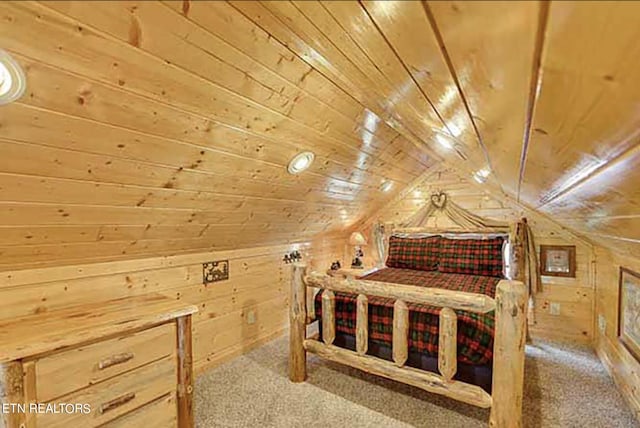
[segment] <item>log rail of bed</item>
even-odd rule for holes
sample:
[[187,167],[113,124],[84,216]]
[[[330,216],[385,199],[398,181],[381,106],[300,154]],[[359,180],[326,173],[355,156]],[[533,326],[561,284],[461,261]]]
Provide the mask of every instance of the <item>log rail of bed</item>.
[[[311,352],[323,358],[436,393],[482,408],[491,408],[490,427],[520,427],[523,389],[526,310],[527,293],[524,285],[521,281],[501,280],[497,287],[495,299],[485,295],[440,289],[346,278],[342,279],[315,272],[307,273],[306,265],[299,263],[294,265],[291,285],[289,375],[292,382],[303,382],[306,377],[306,351]],[[495,324],[492,391],[491,395],[480,387],[453,379],[457,370],[457,317],[454,309],[480,313],[485,313],[495,310]],[[405,366],[408,356],[409,311],[406,303],[419,303],[443,308],[440,313],[440,323],[438,363],[439,374]],[[392,362],[366,354],[368,343],[368,296],[377,296],[395,300],[393,313]],[[357,295],[356,314],[356,352],[333,345],[335,337],[335,292],[344,292]],[[312,317],[307,317],[308,286],[322,289],[322,341],[306,337],[306,325],[312,321]]]

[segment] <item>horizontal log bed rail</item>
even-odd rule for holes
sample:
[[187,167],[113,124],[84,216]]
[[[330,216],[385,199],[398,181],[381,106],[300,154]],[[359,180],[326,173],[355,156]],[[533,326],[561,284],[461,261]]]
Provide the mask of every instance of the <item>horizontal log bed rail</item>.
[[[290,334],[289,375],[292,382],[303,382],[306,377],[306,352],[311,352],[323,358],[413,386],[482,408],[491,408],[490,426],[504,428],[521,427],[527,290],[521,281],[501,280],[497,286],[495,299],[484,295],[440,289],[346,278],[342,279],[315,272],[307,273],[306,264],[298,263],[293,266],[290,306]],[[478,386],[453,379],[457,370],[457,316],[454,309],[480,313],[495,311],[495,323],[492,390],[491,395]],[[439,317],[439,333],[438,374],[405,366],[408,356],[409,311],[406,303],[420,303],[442,308]],[[393,313],[392,362],[366,354],[368,346],[368,296],[376,296],[395,300]],[[335,337],[335,292],[344,292],[357,295],[356,311],[356,352],[333,345]],[[306,326],[313,321],[313,316],[307,316],[307,312],[313,310],[313,293],[308,293],[308,287],[321,289],[323,341],[306,337]]]

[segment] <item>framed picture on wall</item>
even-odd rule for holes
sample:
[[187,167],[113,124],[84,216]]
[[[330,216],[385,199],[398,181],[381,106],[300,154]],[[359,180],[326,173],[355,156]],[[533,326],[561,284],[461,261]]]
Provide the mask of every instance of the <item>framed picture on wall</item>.
[[622,344],[633,354],[636,359],[640,361],[640,274],[639,274],[621,266],[619,280],[618,337]]
[[540,250],[540,263],[541,275],[550,276],[567,277],[571,277],[575,278],[576,274],[576,246],[570,246],[546,245],[541,245]]

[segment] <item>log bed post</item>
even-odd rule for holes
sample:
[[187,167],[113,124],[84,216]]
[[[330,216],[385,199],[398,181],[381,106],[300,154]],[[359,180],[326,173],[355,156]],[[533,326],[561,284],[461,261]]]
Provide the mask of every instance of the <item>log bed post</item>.
[[526,242],[525,237],[526,219],[524,218],[515,224],[515,229],[513,235],[509,238],[512,240],[511,257],[512,270],[510,279],[525,282],[526,254],[525,244]]
[[503,280],[498,285],[496,293],[495,329],[493,365],[492,400],[492,405],[490,417],[490,427],[501,428],[522,428],[522,405],[523,393],[526,310],[527,293],[523,282]]
[[322,335],[324,343],[331,345],[335,339],[335,294],[330,290],[324,290],[321,297],[322,307]]
[[194,428],[193,409],[193,393],[194,387],[192,341],[192,318],[190,314],[176,319],[177,335],[178,371],[178,392],[177,396],[178,406],[178,426],[181,428]]
[[457,372],[457,316],[454,310],[446,307],[441,310],[439,317],[439,333],[438,337],[439,341],[438,350],[438,368],[445,381],[450,382]]
[[293,265],[290,295],[290,329],[289,370],[289,377],[292,382],[303,382],[306,377],[306,351],[303,344],[306,337],[306,319],[307,321],[306,306],[307,302],[306,295],[306,285],[304,281],[304,277],[306,270],[306,264],[297,263]]
[[363,355],[367,353],[368,347],[368,300],[367,295],[359,294],[357,299],[356,338],[356,350],[358,354]]
[[396,300],[394,304],[393,317],[392,348],[392,354],[395,364],[400,367],[404,365],[408,357],[408,338],[409,316],[409,311],[406,303],[401,300]]

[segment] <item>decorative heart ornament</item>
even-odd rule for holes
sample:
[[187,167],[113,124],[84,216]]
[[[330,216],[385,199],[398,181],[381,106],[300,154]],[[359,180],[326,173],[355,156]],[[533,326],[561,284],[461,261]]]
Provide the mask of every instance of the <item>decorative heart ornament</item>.
[[441,193],[436,193],[431,195],[431,201],[433,205],[439,209],[443,208],[446,202],[446,194],[443,192],[439,192]]

